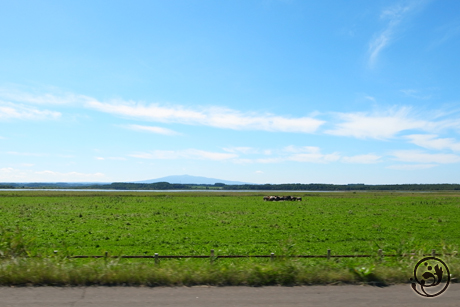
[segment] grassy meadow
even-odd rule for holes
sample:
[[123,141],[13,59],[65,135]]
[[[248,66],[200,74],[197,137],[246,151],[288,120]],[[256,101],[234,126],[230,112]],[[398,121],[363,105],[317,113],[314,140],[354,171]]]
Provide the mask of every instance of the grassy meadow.
[[[377,192],[315,193],[207,192],[73,192],[45,191],[1,191],[0,196],[0,258],[0,284],[60,284],[102,284],[273,284],[297,284],[365,281],[369,278],[389,282],[402,282],[410,277],[412,264],[419,258],[386,258],[382,263],[378,258],[324,259],[297,259],[271,262],[267,259],[219,259],[211,268],[208,261],[198,259],[162,260],[160,267],[155,267],[152,260],[104,259],[80,260],[64,258],[73,255],[101,255],[106,251],[111,255],[208,255],[213,248],[217,255],[267,255],[273,252],[277,255],[324,255],[329,248],[333,254],[377,254],[378,249],[383,249],[385,254],[430,253],[433,248],[439,253],[455,253],[460,242],[460,192],[427,193]],[[261,198],[269,193],[302,196],[303,202],[264,202]],[[23,266],[28,273],[21,279],[17,270]],[[456,269],[458,262],[455,256],[448,259]],[[51,278],[48,274],[62,271],[64,275]],[[30,275],[32,268],[42,272]],[[172,273],[178,280],[168,280]],[[105,280],[107,276],[113,276],[112,282]],[[190,272],[201,272],[193,278]],[[23,259],[23,255],[38,256]],[[150,277],[141,278],[147,271]],[[103,272],[104,278],[95,273]]]

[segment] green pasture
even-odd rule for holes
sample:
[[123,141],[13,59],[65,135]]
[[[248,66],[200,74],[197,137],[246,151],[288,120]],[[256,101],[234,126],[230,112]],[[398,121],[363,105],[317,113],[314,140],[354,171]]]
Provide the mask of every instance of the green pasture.
[[428,253],[433,249],[450,252],[460,245],[460,192],[429,193],[375,192],[317,193],[268,193],[302,196],[303,202],[263,202],[264,193],[220,192],[171,192],[167,193],[149,192],[116,192],[2,191],[0,195],[0,232],[8,234],[19,230],[32,248],[27,251],[32,255],[51,255],[55,249],[64,255],[100,255],[107,251],[112,255],[208,255],[212,248],[217,255],[251,255],[266,254],[287,255],[298,254],[307,255],[326,254],[327,249],[331,249],[333,254],[377,254],[378,248],[389,254],[420,251]]

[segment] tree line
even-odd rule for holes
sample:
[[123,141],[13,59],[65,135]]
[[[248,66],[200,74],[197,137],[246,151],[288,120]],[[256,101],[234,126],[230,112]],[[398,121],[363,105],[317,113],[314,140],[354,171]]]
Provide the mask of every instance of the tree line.
[[266,191],[275,190],[298,191],[435,191],[460,190],[460,184],[394,184],[382,185],[350,184],[342,185],[318,183],[304,184],[299,183],[285,184],[258,184],[228,185],[223,183],[209,184],[179,184],[164,182],[148,183],[130,183],[117,182],[109,184],[83,184],[61,183],[8,183],[0,185],[0,189],[19,189],[23,188],[32,189],[60,189],[64,188],[69,189],[80,189],[135,190],[194,190],[198,189],[241,190],[262,190]]

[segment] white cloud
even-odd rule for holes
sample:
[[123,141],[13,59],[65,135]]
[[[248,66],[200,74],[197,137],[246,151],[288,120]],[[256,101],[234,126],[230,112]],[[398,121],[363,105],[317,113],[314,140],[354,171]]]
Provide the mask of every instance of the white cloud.
[[40,179],[46,181],[50,180],[55,181],[78,181],[83,180],[100,179],[105,177],[106,176],[102,173],[88,173],[70,172],[64,173],[47,170],[43,171],[38,171],[34,174],[41,175],[43,179]]
[[418,146],[423,147],[429,149],[441,150],[445,149],[449,149],[453,151],[460,151],[460,142],[458,142],[454,139],[450,138],[437,138],[437,135],[429,134],[415,134],[406,136],[410,141],[412,143]]
[[178,106],[136,103],[137,102],[114,101],[110,103],[104,103],[94,100],[86,102],[86,106],[107,113],[145,120],[155,121],[169,123],[171,122],[184,124],[209,126],[219,128],[238,130],[257,130],[287,132],[314,133],[324,122],[323,121],[310,117],[291,118],[268,114],[245,113],[227,108],[217,107],[199,108],[195,109]]
[[451,40],[460,34],[460,23],[458,19],[454,19],[454,21],[449,22],[435,30],[437,38],[436,40],[432,42],[429,48],[430,49],[438,47],[448,41]]
[[125,128],[136,131],[141,131],[159,134],[166,135],[177,135],[180,134],[170,129],[164,128],[163,127],[149,126],[137,125],[133,124],[131,125],[124,125]]
[[126,158],[122,157],[109,157],[106,159],[110,160],[114,160],[123,161],[127,160]]
[[[287,146],[278,150],[269,150],[271,157],[266,157],[267,150],[259,150],[249,147],[232,147],[223,149],[227,152],[213,152],[195,149],[175,150],[156,150],[148,152],[137,152],[130,155],[132,157],[144,159],[167,159],[171,160],[178,159],[193,159],[223,161],[228,161],[238,164],[270,164],[288,162],[311,163],[329,163],[336,162],[364,164],[377,163],[381,162],[382,157],[374,154],[366,154],[347,157],[343,156],[336,152],[330,153],[322,153],[320,147],[310,146]],[[247,155],[253,156],[260,155],[255,157],[247,158]]]
[[443,164],[456,163],[460,162],[460,156],[453,154],[431,154],[427,153],[417,150],[398,150],[400,151],[395,151],[390,154],[395,157],[395,160],[406,162],[431,164],[429,163],[438,163]]
[[393,40],[398,27],[404,18],[406,18],[407,14],[415,9],[416,6],[421,3],[412,2],[408,5],[404,6],[400,4],[394,5],[382,11],[380,18],[387,22],[385,27],[380,33],[376,34],[369,44],[368,52],[369,56],[369,62],[368,62],[371,67],[375,64],[380,54]]
[[26,106],[24,105],[5,102],[0,101],[0,120],[8,120],[12,119],[27,120],[39,120],[56,119],[60,117],[62,113],[48,110],[40,110],[33,107]]
[[248,164],[255,163],[255,160],[254,159],[242,158],[234,158],[236,159],[232,159],[232,162],[236,164]]
[[[93,99],[83,95],[79,95],[71,93],[63,93],[59,95],[46,93],[40,93],[34,90],[32,94],[30,89],[25,90],[20,87],[16,86],[12,86],[8,87],[0,87],[0,98],[4,100],[11,101],[20,102],[20,103],[55,105],[81,104],[83,102],[88,101]],[[55,91],[57,89],[52,89]]]
[[14,168],[8,167],[6,168],[0,168],[0,172],[5,173],[10,173],[16,170],[12,169]]
[[390,29],[387,29],[381,33],[369,43],[369,63],[372,67],[375,63],[377,58],[380,53],[387,45],[389,43],[392,32],[392,28],[388,28]]
[[227,160],[239,157],[236,154],[228,153],[212,152],[194,149],[188,149],[184,150],[176,150],[178,151],[170,150],[156,150],[149,152],[137,153],[129,155],[136,158],[151,159],[188,159],[211,160],[218,161]]
[[256,149],[249,147],[228,147],[226,148],[221,148],[225,151],[233,153],[251,154],[257,154],[259,151]]
[[411,109],[406,107],[402,107],[397,110],[393,109],[383,113],[375,113],[371,114],[367,113],[339,113],[338,117],[344,122],[336,124],[335,128],[326,131],[324,133],[341,136],[349,136],[363,139],[367,138],[382,139],[388,139],[405,130],[415,129],[426,130],[433,130],[439,127],[441,124],[413,118],[409,116]]
[[431,95],[424,95],[420,93],[420,91],[412,89],[405,89],[400,91],[406,95],[406,96],[418,99],[426,100],[431,98]]
[[[0,97],[24,103],[57,105],[72,104],[77,104],[106,113],[137,119],[169,123],[178,123],[192,125],[200,125],[226,129],[241,130],[256,130],[282,132],[313,133],[325,122],[312,117],[289,117],[257,112],[243,112],[228,108],[212,106],[208,107],[198,107],[192,108],[179,105],[152,103],[148,104],[140,102],[117,100],[113,100],[109,102],[101,102],[94,98],[82,95],[67,93],[59,95],[24,92],[15,88],[9,89],[0,89]],[[37,117],[59,117],[60,113],[46,110],[42,111],[29,107],[11,104],[8,109],[3,110],[4,117],[20,117],[24,119],[27,115]],[[171,134],[172,130],[164,130],[155,126],[150,132]],[[2,112],[0,108],[0,119],[2,119]],[[142,126],[136,127],[139,131]]]
[[348,157],[342,157],[341,160],[342,162],[347,163],[365,164],[369,164],[376,163],[380,162],[381,156],[380,156],[373,154],[362,154],[364,155],[359,155]]
[[436,164],[403,164],[399,165],[392,165],[387,167],[388,169],[401,170],[419,170],[431,168],[432,168],[438,165]]
[[63,158],[67,158],[67,159],[71,158],[75,158],[76,157],[75,155],[63,154],[56,154],[56,157]]
[[8,151],[10,152],[5,152],[10,155],[21,156],[29,156],[40,157],[47,156],[47,154],[39,153],[20,152]]
[[259,170],[254,172],[257,174],[263,174],[264,172]]
[[274,163],[279,163],[285,161],[285,159],[280,157],[276,158],[261,158],[252,160],[252,162],[257,163],[267,164]]
[[232,159],[231,162],[237,164],[255,164],[253,163],[267,164],[280,163],[286,161],[285,158],[279,157],[275,157],[277,158],[251,158],[253,159],[247,158],[240,158]]
[[101,173],[88,173],[70,172],[64,173],[47,170],[42,171],[24,170],[9,167],[5,168],[0,168],[0,180],[4,182],[56,182],[65,181],[70,182],[100,180],[106,177]]
[[195,159],[221,161],[230,161],[238,164],[259,163],[264,164],[279,163],[289,161],[316,163],[326,163],[338,161],[340,159],[340,155],[336,153],[328,154],[321,154],[319,147],[308,147],[310,146],[300,147],[289,146],[280,151],[277,156],[269,158],[256,158],[250,159],[239,156],[242,154],[254,154],[253,148],[245,147],[235,147],[232,152],[212,152],[195,149],[177,150],[156,150],[149,152],[142,152],[130,154],[131,157],[146,159]]
[[319,147],[309,146],[298,147],[294,146],[287,146],[282,150],[288,153],[294,153],[287,156],[285,160],[300,162],[323,163],[334,162],[339,160],[341,156],[337,153],[327,154],[322,154]]
[[329,154],[313,153],[301,153],[299,154],[295,154],[288,157],[287,160],[299,162],[321,163],[326,163],[338,161],[340,159],[340,155],[336,153]]
[[0,168],[0,180],[4,182],[11,182],[20,181],[27,178],[27,173],[23,171],[9,167],[5,167],[7,168]]
[[[320,147],[308,146],[288,146],[278,151],[269,150],[268,152],[274,155],[274,157],[266,158],[259,158],[251,159],[241,158],[233,160],[232,161],[239,164],[256,163],[268,164],[285,162],[288,161],[300,162],[313,163],[326,163],[338,161],[340,159],[340,155],[337,153],[325,154],[321,153]],[[262,152],[266,155],[267,151],[266,150]]]
[[376,102],[376,101],[375,97],[374,97],[367,95],[363,97],[365,98],[364,99],[374,102]]
[[284,153],[285,152],[292,153],[303,153],[316,154],[320,152],[320,148],[319,147],[311,146],[300,146],[302,147],[290,145],[283,148]]
[[263,153],[265,155],[271,155],[272,154],[272,150],[264,150]]

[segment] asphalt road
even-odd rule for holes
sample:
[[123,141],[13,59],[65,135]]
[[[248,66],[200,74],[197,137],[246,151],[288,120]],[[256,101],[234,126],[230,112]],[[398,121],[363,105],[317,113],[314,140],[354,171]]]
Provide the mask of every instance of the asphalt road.
[[53,307],[57,306],[80,307],[106,307],[175,306],[195,306],[210,307],[223,306],[227,307],[236,306],[312,306],[319,307],[326,306],[330,307],[339,306],[364,306],[368,307],[391,306],[415,306],[419,307],[428,306],[456,306],[460,306],[460,284],[451,284],[445,293],[435,298],[423,298],[419,296],[407,284],[384,287],[362,286],[309,286],[287,287],[160,287],[152,288],[138,287],[0,287],[0,307]]

